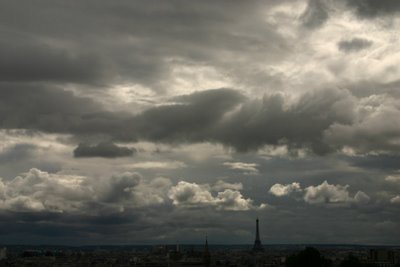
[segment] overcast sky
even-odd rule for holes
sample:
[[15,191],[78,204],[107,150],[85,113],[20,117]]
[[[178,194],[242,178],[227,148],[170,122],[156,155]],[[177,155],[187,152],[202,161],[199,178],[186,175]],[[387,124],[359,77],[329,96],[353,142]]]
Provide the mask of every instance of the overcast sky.
[[207,233],[210,243],[238,244],[254,242],[255,218],[260,217],[261,240],[264,244],[303,243],[400,244],[400,34],[400,0],[337,0],[193,1],[29,0],[0,0],[0,231],[1,243],[102,244],[202,243]]

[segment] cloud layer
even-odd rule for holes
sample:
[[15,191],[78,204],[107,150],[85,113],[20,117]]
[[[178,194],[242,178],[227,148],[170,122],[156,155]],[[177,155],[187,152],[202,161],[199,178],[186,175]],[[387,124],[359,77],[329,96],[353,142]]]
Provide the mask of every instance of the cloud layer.
[[269,193],[277,197],[288,196],[292,194],[299,193],[303,193],[303,199],[306,203],[311,204],[349,204],[353,203],[360,204],[366,204],[370,201],[370,197],[365,193],[359,190],[352,198],[348,190],[349,186],[347,185],[336,185],[330,184],[326,181],[325,181],[319,185],[313,186],[309,186],[303,189],[301,188],[300,183],[295,182],[291,184],[284,185],[280,184],[275,184],[269,189]]
[[[174,205],[182,207],[214,207],[219,210],[244,211],[254,209],[265,208],[267,204],[262,204],[258,207],[253,205],[253,200],[244,198],[241,193],[242,185],[238,184],[232,184],[220,181],[212,187],[206,183],[201,185],[184,181],[180,181],[174,186],[170,179],[161,177],[148,181],[144,181],[143,177],[138,173],[127,172],[104,178],[98,181],[92,178],[81,176],[53,174],[36,169],[32,169],[28,172],[20,175],[9,181],[2,181],[0,185],[1,207],[3,211],[24,212],[35,212],[72,213],[102,215],[102,212],[123,212],[130,208],[165,204],[170,202]],[[217,192],[215,197],[213,191]]]
[[135,150],[129,148],[123,147],[118,146],[112,143],[107,142],[103,142],[96,145],[79,144],[77,148],[74,151],[74,157],[102,157],[109,158],[124,157],[131,156],[134,154]]
[[400,92],[400,53],[397,30],[400,26],[398,0],[329,0],[209,1],[103,1],[1,1],[2,7],[0,11],[0,160],[0,234],[5,243],[25,243],[28,238],[34,243],[105,244],[135,243],[202,242],[205,231],[216,241],[241,244],[254,242],[254,218],[261,218],[263,243],[344,243],[397,244],[399,213]]

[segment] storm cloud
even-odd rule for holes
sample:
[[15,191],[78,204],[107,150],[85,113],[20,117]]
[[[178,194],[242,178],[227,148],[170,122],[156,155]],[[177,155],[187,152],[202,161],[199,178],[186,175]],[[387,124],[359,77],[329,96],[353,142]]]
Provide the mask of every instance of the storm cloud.
[[2,7],[0,11],[0,156],[0,234],[5,243],[23,244],[28,238],[34,243],[103,244],[138,243],[149,244],[180,241],[188,243],[201,243],[206,232],[216,241],[239,244],[254,242],[254,218],[260,217],[263,243],[334,243],[397,244],[399,196],[400,108],[399,101],[400,53],[396,33],[400,23],[395,17],[400,7],[397,1],[302,0],[234,1],[107,1],[1,1]]
[[[372,98],[359,99],[346,90],[330,89],[307,93],[301,96],[296,102],[288,104],[288,100],[281,94],[267,95],[259,99],[248,99],[234,89],[220,89],[204,91],[177,97],[170,100],[174,103],[148,109],[136,115],[132,115],[107,111],[90,99],[75,96],[70,92],[46,89],[32,89],[2,90],[3,99],[1,124],[7,128],[18,128],[36,130],[52,133],[63,133],[75,135],[79,138],[102,135],[115,141],[126,142],[140,140],[176,144],[183,143],[216,142],[234,148],[238,151],[248,151],[260,149],[265,145],[286,145],[290,148],[297,149],[305,148],[317,154],[325,154],[347,146],[354,147],[355,150],[396,151],[400,148],[384,136],[396,138],[399,129],[393,121],[397,120],[400,110],[389,102],[384,109],[370,110],[370,114],[361,114],[359,108],[371,105]],[[75,150],[75,156],[93,156],[114,157],[132,155],[127,150],[108,143],[95,146],[81,145]],[[389,100],[384,97],[379,97],[372,101],[383,104]],[[379,134],[372,143],[366,136]],[[14,111],[16,105],[24,108]],[[387,120],[380,120],[378,116],[384,116]],[[379,124],[379,133],[376,132],[376,124]],[[361,138],[355,137],[360,134]]]
[[400,11],[400,4],[398,1],[394,0],[360,0],[350,1],[346,0],[348,4],[352,7],[356,8],[357,14],[362,17],[369,18],[371,18],[383,15],[389,15],[394,14]]
[[136,150],[129,148],[125,147],[121,147],[109,142],[103,142],[96,145],[80,144],[78,146],[73,152],[74,153],[74,157],[78,158],[81,157],[99,157],[110,158],[123,157],[132,156],[136,151]]

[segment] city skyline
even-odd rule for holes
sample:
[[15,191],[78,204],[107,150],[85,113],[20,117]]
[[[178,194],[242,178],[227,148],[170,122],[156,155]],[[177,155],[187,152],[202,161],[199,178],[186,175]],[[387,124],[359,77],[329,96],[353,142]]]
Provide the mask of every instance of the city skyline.
[[70,245],[145,244],[203,243],[206,233],[214,244],[254,244],[254,219],[259,218],[261,244],[336,244],[399,245],[400,227],[400,39],[400,2],[396,0],[309,0],[221,1],[91,0],[84,1],[50,0],[0,0],[0,240],[5,244],[66,244]]

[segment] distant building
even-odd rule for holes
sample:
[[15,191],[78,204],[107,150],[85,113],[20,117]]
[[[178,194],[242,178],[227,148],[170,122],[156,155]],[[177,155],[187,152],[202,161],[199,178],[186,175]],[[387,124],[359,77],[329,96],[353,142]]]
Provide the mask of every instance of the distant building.
[[0,249],[0,260],[6,259],[7,257],[7,248],[3,247],[5,248]]
[[264,251],[264,247],[263,247],[260,239],[259,228],[259,220],[257,217],[256,222],[256,236],[254,244],[252,251],[255,252],[262,252]]
[[378,266],[383,267],[390,267],[395,266],[395,265],[400,263],[399,253],[392,250],[384,249],[371,249],[369,252],[369,261]]

